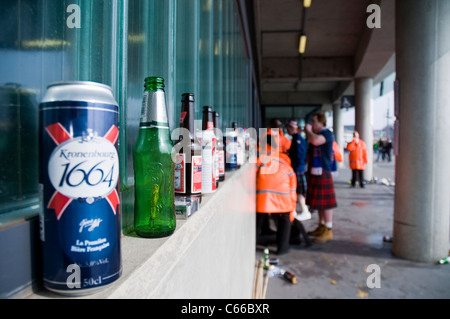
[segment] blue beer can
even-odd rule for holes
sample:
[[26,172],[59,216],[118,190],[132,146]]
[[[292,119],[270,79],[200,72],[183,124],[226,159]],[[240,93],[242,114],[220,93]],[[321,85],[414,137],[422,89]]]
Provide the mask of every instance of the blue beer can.
[[46,288],[52,291],[68,295],[83,295],[96,292],[119,278],[121,274],[121,262],[120,239],[121,234],[120,217],[120,205],[118,185],[119,174],[118,140],[119,128],[118,123],[119,107],[114,98],[110,87],[96,82],[79,81],[50,83],[39,107],[40,193],[41,199],[40,222],[40,233],[43,246],[43,281]]

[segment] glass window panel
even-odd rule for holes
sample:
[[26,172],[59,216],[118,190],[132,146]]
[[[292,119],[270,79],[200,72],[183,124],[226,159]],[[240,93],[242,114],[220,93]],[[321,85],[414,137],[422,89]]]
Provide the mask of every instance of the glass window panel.
[[268,127],[272,119],[277,118],[284,122],[292,118],[293,107],[277,106],[273,106],[275,107],[266,107],[265,110],[265,123],[266,127]]
[[[144,0],[130,0],[128,10],[127,77],[126,129],[128,146],[127,152],[128,166],[128,175],[133,177],[132,162],[132,149],[138,133],[145,78],[149,76],[160,76],[164,78],[167,103],[170,110],[170,102],[173,102],[173,71],[170,65],[173,61],[173,49],[170,43],[172,38],[173,28],[169,26],[172,20],[172,1]],[[175,118],[171,116],[174,112],[169,115],[169,122],[174,124]]]
[[[0,106],[0,213],[14,213],[20,218],[37,213],[38,203],[38,105],[44,94],[48,84],[58,81],[88,80],[100,82],[111,85],[115,76],[116,69],[111,66],[116,50],[113,40],[116,36],[113,28],[117,18],[113,11],[116,1],[111,0],[99,1],[88,0],[72,1],[48,0],[13,0],[0,2],[0,16],[2,23],[0,31]],[[80,7],[81,28],[70,28],[67,21],[72,12],[67,12],[68,4],[75,4]]]
[[[176,8],[176,25],[175,72],[176,85],[175,102],[175,112],[178,120],[181,111],[181,95],[184,93],[193,93],[195,97],[196,114],[195,116],[197,120],[201,120],[201,110],[198,80],[198,64],[199,46],[197,45],[199,41],[199,20],[198,16],[199,10],[199,0],[187,0],[183,1],[177,1]],[[175,124],[180,124],[177,120]]]
[[217,108],[213,105],[214,93],[213,89],[214,85],[213,72],[214,71],[213,64],[213,55],[214,51],[213,46],[213,20],[212,22],[213,14],[213,0],[200,0],[200,23],[199,36],[200,34],[199,43],[199,80],[200,88],[199,105],[202,107],[206,105],[213,106],[213,112]]
[[229,31],[230,35],[230,63],[231,61],[229,78],[230,82],[230,106],[229,104],[230,110],[230,122],[236,122],[239,127],[238,120],[236,116],[236,96],[237,92],[236,81],[236,49],[235,45],[236,41],[235,36],[235,17],[234,6],[232,2],[230,2],[230,27]]
[[227,124],[222,124],[227,128],[231,128],[230,110],[231,108],[230,83],[231,83],[230,76],[230,68],[231,64],[230,55],[230,5],[231,1],[224,0],[224,15],[223,38],[224,45],[223,48],[223,85],[224,83],[223,90],[224,99],[223,122]]
[[[120,103],[121,117],[120,153],[121,159],[121,191],[124,202],[123,225],[130,225],[132,221],[133,185],[132,148],[137,137],[145,77],[158,75],[165,79],[170,129],[178,125],[181,93],[194,92],[198,103],[196,118],[201,119],[201,105],[212,105],[220,114],[222,131],[231,126],[232,121],[244,126],[249,124],[249,94],[253,94],[249,72],[249,60],[246,55],[239,23],[239,16],[235,2],[228,0],[110,0],[12,0],[0,2],[0,16],[2,23],[0,30],[0,106],[0,161],[9,158],[8,163],[0,163],[0,213],[16,210],[36,209],[38,201],[37,161],[25,161],[24,158],[37,158],[38,104],[50,83],[63,80],[84,80],[97,81],[112,86],[116,99]],[[67,12],[68,4],[75,4],[80,8],[81,28],[68,28],[67,19],[72,12]]]
[[214,104],[216,109],[219,113],[219,127],[224,133],[225,131],[224,108],[224,98],[223,85],[224,81],[223,76],[223,56],[223,13],[224,15],[223,6],[223,0],[215,0],[214,3],[214,9],[213,26],[214,30],[213,37],[213,63],[214,71],[213,69],[214,85]]
[[175,31],[173,24],[175,9],[173,0],[162,1],[158,0],[129,0],[127,14],[124,23],[127,23],[127,58],[125,59],[127,76],[127,81],[123,84],[126,88],[126,100],[123,132],[126,136],[126,142],[121,159],[125,168],[124,175],[125,185],[121,185],[122,201],[122,227],[125,233],[132,230],[134,211],[134,184],[133,149],[138,134],[145,78],[149,76],[160,76],[164,78],[165,84],[166,101],[168,109],[169,125],[172,127],[178,123],[175,118],[175,105],[174,57],[174,46],[172,42]]
[[297,120],[303,119],[305,120],[307,116],[309,116],[319,108],[316,106],[299,106],[293,108],[293,117]]

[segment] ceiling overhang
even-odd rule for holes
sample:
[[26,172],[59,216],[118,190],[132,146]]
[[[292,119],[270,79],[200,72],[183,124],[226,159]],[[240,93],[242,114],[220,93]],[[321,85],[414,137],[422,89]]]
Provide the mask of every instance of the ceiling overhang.
[[[353,94],[353,81],[357,78],[373,78],[375,82],[380,80],[380,74],[386,76],[395,71],[395,0],[312,0],[312,6],[304,11],[302,0],[255,0],[254,5],[256,38],[261,90],[261,105],[290,105],[294,106],[311,105],[330,105],[339,102],[342,94]],[[366,22],[371,13],[366,10],[370,4],[379,4],[381,15],[381,28],[369,28]],[[308,37],[306,51],[302,56],[298,52],[299,37],[303,31]]]

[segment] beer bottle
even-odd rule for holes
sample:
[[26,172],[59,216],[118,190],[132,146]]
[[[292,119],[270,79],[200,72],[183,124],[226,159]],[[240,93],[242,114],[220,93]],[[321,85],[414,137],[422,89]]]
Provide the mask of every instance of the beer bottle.
[[290,272],[283,269],[280,269],[280,275],[288,281],[292,283],[293,284],[297,284],[298,280],[296,276]]
[[174,163],[171,158],[172,144],[168,122],[164,88],[164,80],[160,77],[146,77],[145,82],[145,87],[140,122],[139,134],[133,150],[133,158],[135,182],[135,208],[134,225],[136,233],[143,237],[164,237],[173,233],[176,226],[176,220],[174,200]]
[[[238,147],[237,134],[234,127],[231,130],[227,127],[225,142],[225,152],[226,150],[225,157],[226,161],[225,162],[225,167],[227,171],[231,170],[235,171],[238,167],[237,166],[237,157]],[[235,126],[235,122],[233,122],[231,126]]]
[[176,150],[175,161],[175,194],[186,196],[193,195],[201,195],[202,185],[202,150],[201,146],[196,138],[194,138],[195,130],[194,122],[195,120],[194,95],[190,93],[184,93],[181,100],[182,104],[180,118],[180,127],[182,130],[177,141],[174,145]]
[[214,124],[216,135],[217,141],[217,145],[218,167],[218,174],[219,178],[218,181],[224,181],[225,179],[225,161],[224,146],[222,132],[220,129],[219,120],[219,113],[217,112],[213,112],[214,114]]
[[238,127],[236,122],[233,122],[232,125],[233,130],[236,132],[237,138],[237,167],[238,169],[243,165],[243,161],[244,155],[243,156],[244,150],[243,144],[242,133],[241,135],[242,129],[239,127]]
[[216,144],[216,137],[214,133],[214,126],[212,110],[212,106],[203,106],[202,133],[202,194],[212,193],[216,191],[216,181],[214,165]]
[[269,270],[269,249],[267,248],[264,249],[263,262],[263,268],[267,270],[268,268]]

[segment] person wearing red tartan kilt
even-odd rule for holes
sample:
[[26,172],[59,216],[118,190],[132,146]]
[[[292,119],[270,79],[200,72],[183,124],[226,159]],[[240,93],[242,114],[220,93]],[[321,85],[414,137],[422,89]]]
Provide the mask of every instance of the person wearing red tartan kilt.
[[306,124],[305,131],[310,144],[308,150],[307,160],[308,170],[308,178],[306,202],[309,206],[311,210],[318,210],[319,214],[319,225],[314,231],[308,232],[308,235],[316,237],[312,240],[316,243],[322,243],[327,242],[333,239],[332,225],[333,219],[333,208],[337,207],[337,204],[331,170],[331,165],[333,150],[334,134],[326,128],[326,115],[322,112],[317,112],[312,115],[311,123]]

